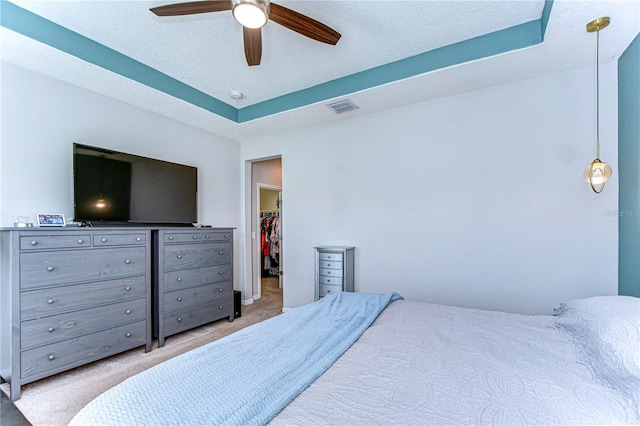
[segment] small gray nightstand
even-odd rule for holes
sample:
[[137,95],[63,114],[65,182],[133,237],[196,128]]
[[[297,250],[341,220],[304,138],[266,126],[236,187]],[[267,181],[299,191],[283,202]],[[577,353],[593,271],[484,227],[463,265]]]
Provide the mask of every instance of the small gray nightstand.
[[320,246],[315,248],[315,301],[329,294],[343,291],[354,292],[354,253],[355,247],[343,246]]

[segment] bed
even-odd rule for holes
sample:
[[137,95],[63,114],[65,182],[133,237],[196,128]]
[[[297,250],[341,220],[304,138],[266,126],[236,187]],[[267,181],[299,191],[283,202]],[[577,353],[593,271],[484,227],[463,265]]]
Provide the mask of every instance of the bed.
[[226,424],[316,425],[415,424],[640,424],[640,299],[623,296],[596,297],[569,301],[560,305],[554,316],[532,316],[407,301],[395,293],[381,294],[339,293],[255,325],[160,364],[125,381],[96,398],[76,415],[71,425],[108,424]]

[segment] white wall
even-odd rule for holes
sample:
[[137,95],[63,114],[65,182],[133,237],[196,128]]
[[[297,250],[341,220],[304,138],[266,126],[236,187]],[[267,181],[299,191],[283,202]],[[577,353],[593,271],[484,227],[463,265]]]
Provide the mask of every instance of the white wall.
[[241,175],[239,143],[211,133],[74,86],[26,70],[6,63],[2,63],[2,115],[0,147],[0,226],[12,226],[16,216],[30,216],[33,222],[36,212],[64,213],[66,217],[73,217],[73,199],[72,143],[76,142],[194,166],[198,167],[199,204],[198,221],[208,225],[237,227],[236,236],[241,242],[244,234],[240,225],[240,187]]
[[314,246],[328,244],[355,245],[355,288],[361,292],[399,291],[406,299],[526,313],[551,313],[561,300],[600,294],[617,294],[617,219],[606,214],[617,207],[617,105],[615,64],[601,66],[601,121],[602,159],[614,166],[614,176],[600,196],[593,194],[581,174],[593,157],[594,131],[593,69],[589,68],[496,87],[343,121],[243,144],[242,160],[281,155],[283,167],[283,247],[285,270],[284,307],[289,308],[313,301]]

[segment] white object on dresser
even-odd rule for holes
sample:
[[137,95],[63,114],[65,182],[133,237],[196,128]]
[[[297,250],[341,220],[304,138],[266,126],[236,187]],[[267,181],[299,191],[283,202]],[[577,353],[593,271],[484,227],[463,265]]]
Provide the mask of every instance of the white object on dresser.
[[19,399],[21,385],[143,345],[148,353],[151,349],[151,235],[149,230],[132,228],[122,229],[109,228],[40,230],[32,228],[2,229],[2,268],[0,292],[0,377],[10,383],[10,397],[12,401]]
[[315,248],[315,301],[329,294],[343,291],[354,292],[354,253],[355,247],[349,246],[320,246]]

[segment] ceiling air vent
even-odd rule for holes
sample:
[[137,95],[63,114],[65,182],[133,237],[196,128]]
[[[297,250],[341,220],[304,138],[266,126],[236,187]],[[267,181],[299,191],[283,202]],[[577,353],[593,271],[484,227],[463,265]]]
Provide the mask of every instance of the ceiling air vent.
[[359,109],[359,107],[349,99],[348,99],[337,102],[326,105],[330,108],[337,114],[341,114],[349,111],[353,111]]

